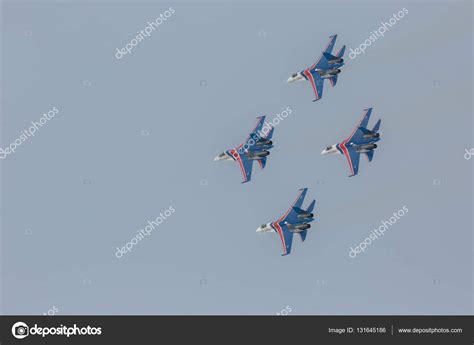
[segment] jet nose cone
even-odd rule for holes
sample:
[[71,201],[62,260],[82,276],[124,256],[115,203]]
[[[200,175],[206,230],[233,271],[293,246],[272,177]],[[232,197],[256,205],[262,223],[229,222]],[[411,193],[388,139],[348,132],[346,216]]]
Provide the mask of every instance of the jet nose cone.
[[227,157],[225,153],[226,152],[224,152],[220,154],[214,158],[214,161],[220,161],[226,158]]
[[331,145],[333,146],[329,146],[324,149],[321,153],[321,155],[324,155],[337,153],[337,150],[336,145]]

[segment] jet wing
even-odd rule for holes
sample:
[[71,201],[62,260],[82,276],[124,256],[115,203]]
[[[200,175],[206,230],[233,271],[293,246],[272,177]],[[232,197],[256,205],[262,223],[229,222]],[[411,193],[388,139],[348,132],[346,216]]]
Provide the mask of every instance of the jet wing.
[[243,145],[249,142],[252,137],[255,141],[260,137],[260,133],[262,129],[263,125],[265,121],[265,116],[261,116],[257,118],[257,122],[254,128],[250,133]]
[[338,149],[343,153],[346,158],[350,168],[352,174],[348,176],[353,176],[357,175],[358,171],[360,157],[360,153],[356,152],[356,150],[352,147],[351,143],[357,143],[362,141],[364,133],[361,129],[362,128],[366,129],[371,116],[372,108],[368,108],[363,111],[362,117],[358,124],[354,129],[350,136],[340,144],[338,145]]
[[[325,59],[322,54],[319,59],[310,67],[310,70],[313,70],[314,68],[321,69],[326,69],[328,68],[328,64],[326,59]],[[329,41],[324,51],[326,53],[327,53],[331,54],[335,44],[338,35],[334,35],[329,37]]]
[[291,223],[295,223],[297,220],[297,214],[294,208],[301,208],[305,197],[307,192],[307,188],[302,188],[304,189],[300,189],[299,193],[295,201],[294,202],[283,216],[278,219],[278,223],[285,222]]
[[276,222],[272,223],[272,226],[276,231],[278,233],[282,243],[283,249],[283,256],[290,254],[291,250],[292,242],[294,233],[290,231],[285,223],[290,223],[298,221],[297,214],[294,208],[300,209],[303,203],[307,192],[307,188],[302,188],[304,189],[300,189],[299,193],[296,199],[284,215],[279,218]]
[[245,183],[250,181],[252,172],[253,162],[253,161],[249,159],[245,153],[239,153],[240,150],[234,150],[236,149],[230,150],[230,151],[234,159],[239,165],[241,169],[243,175],[244,181],[241,183]]
[[354,129],[350,136],[343,142],[345,143],[361,141],[363,138],[364,133],[359,129],[362,128],[366,129],[371,116],[372,108],[366,108],[368,109],[364,109],[362,117],[358,124]]
[[285,224],[281,224],[277,222],[273,223],[272,222],[272,227],[275,229],[279,236],[282,243],[283,248],[283,252],[282,257],[291,253],[292,242],[293,238],[293,234],[288,228]]
[[353,176],[357,175],[358,171],[360,157],[360,153],[359,153],[351,146],[345,146],[347,145],[343,143],[339,145],[342,152],[346,158],[350,168],[352,174],[348,176]]
[[314,98],[313,103],[321,98],[323,93],[324,79],[320,77],[319,73],[314,70],[313,70],[308,69],[303,72],[304,77],[308,80],[309,80],[312,86],[315,96],[315,100]]

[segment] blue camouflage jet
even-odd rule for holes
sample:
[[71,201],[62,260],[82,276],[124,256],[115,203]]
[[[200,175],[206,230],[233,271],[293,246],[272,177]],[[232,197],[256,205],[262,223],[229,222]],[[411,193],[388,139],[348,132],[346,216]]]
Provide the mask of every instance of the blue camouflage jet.
[[307,230],[311,227],[310,222],[314,221],[314,214],[312,213],[315,206],[316,200],[312,201],[306,210],[302,210],[302,205],[307,192],[308,188],[302,188],[297,198],[284,215],[280,217],[277,221],[261,225],[256,231],[257,233],[276,232],[279,234],[283,248],[282,257],[291,253],[292,242],[294,233],[298,233],[301,237],[302,241],[305,241]]
[[257,160],[262,170],[266,165],[267,157],[270,153],[269,149],[273,148],[273,143],[271,139],[275,128],[265,122],[265,115],[257,118],[257,124],[244,143],[235,148],[227,150],[215,157],[214,161],[232,160],[238,162],[243,175],[244,180],[242,183],[250,182],[251,178],[253,161]]
[[294,74],[286,81],[289,83],[296,81],[309,80],[312,86],[315,96],[314,102],[318,100],[322,97],[323,93],[324,79],[329,79],[333,87],[337,84],[338,75],[341,71],[340,69],[344,64],[343,56],[345,51],[345,45],[334,55],[331,54],[334,47],[337,35],[333,36],[329,37],[329,42],[318,61],[308,68],[300,72]]
[[364,110],[362,118],[360,122],[353,131],[351,135],[341,143],[329,146],[320,153],[323,154],[343,154],[346,158],[352,174],[349,177],[357,175],[359,166],[360,154],[363,153],[367,156],[368,161],[371,162],[374,155],[374,151],[377,147],[377,143],[381,138],[379,132],[381,122],[380,118],[371,130],[368,130],[367,127],[373,108],[369,108]]

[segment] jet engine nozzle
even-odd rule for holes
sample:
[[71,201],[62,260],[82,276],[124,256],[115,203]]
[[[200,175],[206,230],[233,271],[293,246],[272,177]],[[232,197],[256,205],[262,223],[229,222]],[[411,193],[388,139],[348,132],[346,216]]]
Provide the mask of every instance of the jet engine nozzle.
[[361,145],[357,147],[357,152],[362,153],[364,153],[372,150],[378,147],[377,146],[376,144],[367,144],[365,145]]
[[252,154],[248,157],[252,160],[257,160],[267,156],[271,154],[270,153],[269,151],[263,151],[259,152],[251,153]]
[[327,74],[331,75],[333,76],[338,74],[342,72],[341,71],[340,69],[333,69],[328,71],[327,70]]
[[309,224],[305,223],[303,224],[295,224],[297,225],[292,224],[288,224],[288,227],[291,232],[297,232],[295,233],[301,232],[310,228],[312,226]]
[[380,136],[380,134],[378,133],[371,132],[373,133],[366,134],[362,137],[365,138],[379,138]]
[[333,59],[328,61],[330,65],[331,64],[338,64],[343,62],[344,60],[341,58],[337,58],[339,59]]
[[314,216],[314,214],[312,213],[302,213],[297,216],[299,218],[313,218]]
[[274,143],[270,140],[264,139],[259,140],[256,144],[258,146],[272,145]]

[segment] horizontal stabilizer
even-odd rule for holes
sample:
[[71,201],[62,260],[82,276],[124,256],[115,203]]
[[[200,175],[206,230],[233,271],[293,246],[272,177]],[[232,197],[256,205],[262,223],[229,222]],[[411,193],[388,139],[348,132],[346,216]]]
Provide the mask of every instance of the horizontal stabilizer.
[[303,242],[304,242],[307,234],[307,230],[302,230],[304,231],[299,232],[300,235]]
[[374,154],[375,151],[373,150],[369,150],[371,151],[366,152],[367,157],[369,162],[371,162],[373,158]]

